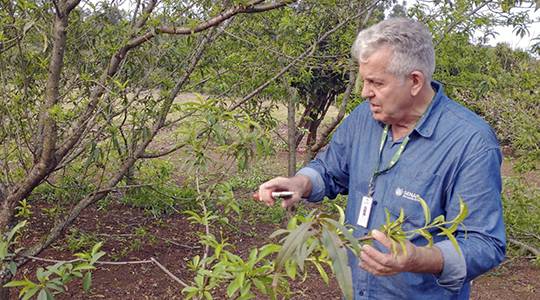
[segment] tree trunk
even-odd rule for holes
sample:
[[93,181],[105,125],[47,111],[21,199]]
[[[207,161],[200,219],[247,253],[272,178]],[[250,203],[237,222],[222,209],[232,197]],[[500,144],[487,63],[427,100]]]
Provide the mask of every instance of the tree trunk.
[[297,133],[296,126],[295,117],[296,109],[295,111],[296,99],[296,93],[292,87],[288,87],[289,91],[290,91],[289,95],[288,110],[288,144],[288,177],[294,176],[296,172],[296,148],[297,150],[296,141],[296,131]]

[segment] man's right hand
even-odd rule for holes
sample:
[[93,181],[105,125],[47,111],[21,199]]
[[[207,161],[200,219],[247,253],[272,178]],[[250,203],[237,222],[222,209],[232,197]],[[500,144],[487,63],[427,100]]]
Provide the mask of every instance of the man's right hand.
[[292,196],[285,198],[282,203],[282,208],[287,208],[292,206],[303,198],[309,197],[312,187],[310,179],[303,175],[298,175],[290,178],[284,177],[277,177],[266,182],[261,185],[258,192],[258,200],[265,203],[266,205],[271,206],[275,204],[275,200],[272,196],[272,192],[276,192],[289,191],[294,193]]

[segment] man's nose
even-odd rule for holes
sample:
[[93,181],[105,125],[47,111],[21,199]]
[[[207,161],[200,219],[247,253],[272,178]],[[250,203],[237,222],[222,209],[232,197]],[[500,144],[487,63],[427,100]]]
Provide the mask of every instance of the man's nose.
[[362,98],[369,98],[373,97],[373,92],[369,86],[369,85],[364,83],[362,86],[361,95]]

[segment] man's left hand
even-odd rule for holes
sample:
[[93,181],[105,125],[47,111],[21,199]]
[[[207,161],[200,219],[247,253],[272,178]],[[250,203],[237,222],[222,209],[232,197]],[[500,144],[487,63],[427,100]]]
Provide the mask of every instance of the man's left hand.
[[442,255],[439,249],[435,247],[417,247],[407,240],[405,242],[406,251],[404,252],[400,244],[396,245],[397,253],[391,253],[392,245],[392,241],[383,233],[377,230],[373,230],[372,233],[373,238],[389,250],[388,253],[383,253],[377,250],[373,247],[369,245],[364,245],[361,252],[359,265],[367,271],[375,275],[382,276],[387,276],[396,274],[402,272],[423,272],[437,274],[442,273],[443,263]]

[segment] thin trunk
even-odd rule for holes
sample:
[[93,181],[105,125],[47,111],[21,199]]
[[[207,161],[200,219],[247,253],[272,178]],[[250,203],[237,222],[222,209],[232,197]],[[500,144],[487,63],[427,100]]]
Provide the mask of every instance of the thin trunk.
[[292,91],[289,93],[288,112],[288,146],[288,176],[290,177],[295,175],[296,171],[296,148],[297,150],[296,141],[296,126],[295,115],[296,111],[295,107],[296,103],[296,93],[292,87],[289,87],[289,91]]
[[0,228],[5,229],[12,220],[14,209],[18,202],[27,197],[30,193],[50,172],[55,167],[58,162],[54,154],[57,140],[57,125],[55,121],[49,114],[50,109],[59,102],[59,89],[66,43],[66,30],[68,23],[68,14],[63,12],[56,16],[53,27],[54,39],[49,68],[49,75],[46,86],[44,103],[41,108],[38,134],[39,146],[38,160],[24,180],[14,188],[10,190],[2,201],[0,216]]

